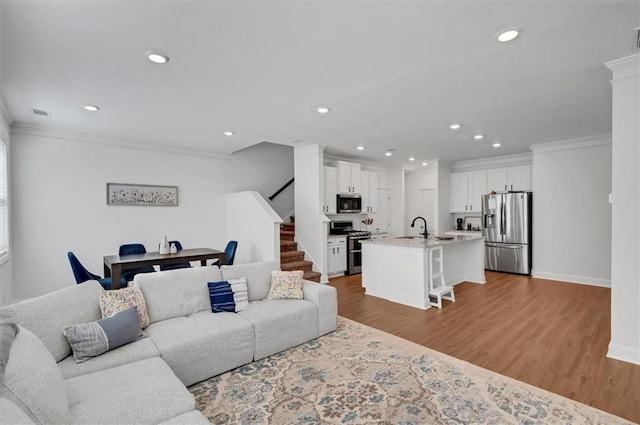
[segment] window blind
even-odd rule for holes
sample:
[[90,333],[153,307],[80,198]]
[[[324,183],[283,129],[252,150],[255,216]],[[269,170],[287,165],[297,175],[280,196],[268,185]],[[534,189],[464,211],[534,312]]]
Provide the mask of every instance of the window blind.
[[8,225],[9,227],[8,218],[8,190],[7,186],[8,174],[8,158],[6,144],[0,140],[0,259],[8,253]]

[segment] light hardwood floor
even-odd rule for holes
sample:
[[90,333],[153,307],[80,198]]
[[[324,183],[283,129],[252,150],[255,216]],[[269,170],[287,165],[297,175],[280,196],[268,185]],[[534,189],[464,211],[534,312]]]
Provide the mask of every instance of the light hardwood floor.
[[365,295],[359,275],[332,278],[329,284],[337,288],[339,315],[387,332],[485,368],[606,411],[640,424],[640,366],[607,358],[606,354],[610,336],[610,289],[501,273],[486,272],[487,284],[461,283],[455,287],[456,303],[446,302],[442,310],[434,308],[425,311]]

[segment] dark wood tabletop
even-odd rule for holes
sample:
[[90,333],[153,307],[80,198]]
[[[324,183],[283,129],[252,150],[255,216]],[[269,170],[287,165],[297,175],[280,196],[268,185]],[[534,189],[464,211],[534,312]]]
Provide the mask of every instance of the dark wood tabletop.
[[161,254],[158,252],[148,252],[144,254],[135,254],[122,256],[118,255],[111,255],[103,257],[105,277],[112,277],[112,289],[120,289],[120,279],[122,271],[143,266],[165,265],[193,261],[200,261],[202,266],[206,266],[206,261],[210,259],[219,259],[218,265],[225,265],[226,256],[224,251],[207,248],[193,248],[191,249],[183,249],[174,254]]

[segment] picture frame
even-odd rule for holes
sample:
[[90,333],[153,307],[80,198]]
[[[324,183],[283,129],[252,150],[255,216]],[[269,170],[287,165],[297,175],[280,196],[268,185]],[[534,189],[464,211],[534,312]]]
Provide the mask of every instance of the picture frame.
[[107,183],[106,186],[107,205],[116,206],[178,206],[178,186],[167,186],[140,184],[114,183]]

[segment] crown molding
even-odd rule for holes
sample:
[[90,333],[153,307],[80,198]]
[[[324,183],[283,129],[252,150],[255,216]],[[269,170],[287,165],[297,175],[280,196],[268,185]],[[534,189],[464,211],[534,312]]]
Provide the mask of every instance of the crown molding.
[[611,134],[607,134],[603,135],[599,135],[579,138],[545,143],[533,145],[530,148],[534,154],[552,152],[571,150],[580,149],[598,146],[612,144],[612,139]]
[[635,76],[640,75],[640,53],[639,53],[628,56],[607,62],[604,64],[614,73],[613,79],[614,81],[629,78]]
[[126,148],[176,154],[226,160],[231,160],[231,155],[229,154],[206,150],[190,148],[166,144],[136,140],[82,133],[66,130],[48,127],[29,125],[15,121],[11,128],[11,135],[27,135],[71,141],[90,143]]
[[524,153],[507,155],[455,162],[451,168],[451,171],[458,172],[482,170],[496,168],[502,168],[510,166],[531,165],[533,161],[533,155],[529,151]]

